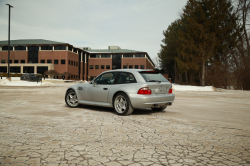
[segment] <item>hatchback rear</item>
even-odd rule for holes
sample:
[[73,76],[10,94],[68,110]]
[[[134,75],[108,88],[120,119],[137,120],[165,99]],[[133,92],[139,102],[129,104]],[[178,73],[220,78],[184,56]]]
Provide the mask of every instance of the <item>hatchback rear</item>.
[[172,105],[173,102],[175,98],[175,96],[172,92],[172,84],[163,76],[159,73],[154,71],[139,71],[140,75],[142,76],[145,81],[146,84],[138,90],[138,93],[134,95],[131,95],[131,102],[134,108],[151,108],[154,110],[163,110],[168,106]]

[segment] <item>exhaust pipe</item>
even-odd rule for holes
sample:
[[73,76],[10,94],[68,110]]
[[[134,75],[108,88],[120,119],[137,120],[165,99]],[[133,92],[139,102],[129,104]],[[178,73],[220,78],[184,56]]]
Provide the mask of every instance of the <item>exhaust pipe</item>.
[[[158,108],[162,105],[154,104],[150,107],[154,108]],[[165,104],[167,106],[171,106],[173,104],[170,102]]]

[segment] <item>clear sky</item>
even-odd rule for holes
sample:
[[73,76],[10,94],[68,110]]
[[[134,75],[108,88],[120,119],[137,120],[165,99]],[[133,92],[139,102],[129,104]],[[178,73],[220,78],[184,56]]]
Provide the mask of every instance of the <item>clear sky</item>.
[[153,60],[156,56],[160,49],[161,40],[164,38],[163,33],[174,20],[178,19],[181,12],[187,1],[188,0],[0,0],[0,40],[8,40],[8,8],[7,3],[15,7],[11,9],[11,31],[10,40],[21,39],[42,39],[68,43],[76,47],[90,47],[93,49],[106,49],[110,46],[119,46],[124,49],[128,49],[147,52]]

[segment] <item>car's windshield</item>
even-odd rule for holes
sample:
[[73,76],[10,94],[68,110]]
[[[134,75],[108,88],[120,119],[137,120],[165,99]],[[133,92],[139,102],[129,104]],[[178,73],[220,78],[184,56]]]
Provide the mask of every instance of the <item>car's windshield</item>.
[[168,81],[164,76],[159,73],[151,71],[144,71],[139,73],[142,75],[146,82],[168,82]]

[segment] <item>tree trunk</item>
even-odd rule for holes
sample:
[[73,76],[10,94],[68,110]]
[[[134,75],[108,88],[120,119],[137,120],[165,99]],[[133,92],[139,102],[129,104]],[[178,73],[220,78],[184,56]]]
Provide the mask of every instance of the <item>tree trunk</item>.
[[188,84],[188,80],[187,71],[185,71],[185,75],[186,79],[185,77],[186,80],[186,84]]
[[205,60],[203,60],[202,67],[202,86],[205,86]]

